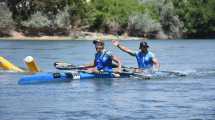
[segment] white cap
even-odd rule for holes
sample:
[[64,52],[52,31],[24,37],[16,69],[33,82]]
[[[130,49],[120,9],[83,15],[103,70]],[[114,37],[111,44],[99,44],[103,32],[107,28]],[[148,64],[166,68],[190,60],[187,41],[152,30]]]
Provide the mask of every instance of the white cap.
[[32,56],[28,56],[23,60],[28,63],[29,63],[35,60],[34,59]]

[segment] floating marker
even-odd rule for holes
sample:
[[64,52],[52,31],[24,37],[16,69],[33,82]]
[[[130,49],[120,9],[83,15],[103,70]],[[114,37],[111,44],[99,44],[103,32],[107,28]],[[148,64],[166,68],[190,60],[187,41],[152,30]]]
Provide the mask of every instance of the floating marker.
[[0,56],[0,67],[4,69],[5,70],[7,70],[17,72],[23,72],[25,71],[20,68],[16,66],[6,59],[4,57]]
[[27,56],[24,60],[26,65],[27,65],[29,72],[34,73],[40,72],[40,68],[39,67],[36,63],[35,59],[31,56]]

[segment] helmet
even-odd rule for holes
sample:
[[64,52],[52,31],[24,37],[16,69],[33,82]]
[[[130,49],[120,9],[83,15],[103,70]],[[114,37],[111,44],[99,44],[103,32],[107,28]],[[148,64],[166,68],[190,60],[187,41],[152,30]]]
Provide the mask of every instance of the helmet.
[[140,42],[139,50],[140,49],[143,47],[147,47],[148,49],[149,46],[146,41],[144,41],[144,40]]
[[104,41],[102,40],[95,40],[94,39],[93,44],[97,46],[97,45],[104,46]]

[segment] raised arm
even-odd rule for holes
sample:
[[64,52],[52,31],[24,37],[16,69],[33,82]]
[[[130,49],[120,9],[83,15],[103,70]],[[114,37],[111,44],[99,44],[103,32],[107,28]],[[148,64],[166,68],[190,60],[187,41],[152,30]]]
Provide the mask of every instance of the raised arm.
[[122,45],[120,45],[119,41],[115,40],[114,41],[113,39],[112,44],[117,47],[121,50],[127,53],[132,56],[135,56],[135,52],[126,47]]

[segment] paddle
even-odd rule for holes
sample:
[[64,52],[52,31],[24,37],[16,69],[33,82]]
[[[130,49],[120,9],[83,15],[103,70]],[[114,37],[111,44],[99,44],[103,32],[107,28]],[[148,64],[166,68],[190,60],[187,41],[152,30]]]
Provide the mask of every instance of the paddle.
[[[163,70],[161,71],[157,71],[157,72],[170,74],[173,75],[183,77],[183,76],[187,76],[187,74],[181,72],[173,71],[167,71]],[[143,69],[132,67],[123,66],[121,67],[129,70],[133,70],[137,69],[138,71],[138,69],[144,71],[144,69]],[[155,71],[155,73],[156,73],[156,72]]]
[[173,75],[183,77],[188,75],[186,74],[181,72],[173,71],[161,71],[159,72],[171,74]]
[[[90,72],[86,70],[89,68],[90,68],[92,67],[87,67],[77,66],[72,64],[61,62],[55,62],[54,65],[55,68],[61,70],[78,70],[84,72],[88,72],[88,73]],[[134,71],[132,70],[136,68],[130,67],[122,66],[123,70],[122,70],[121,74],[128,74],[135,77],[146,79],[150,79],[151,76],[147,75],[143,73],[138,73],[132,72]],[[117,67],[117,65],[113,64],[112,63],[112,67],[115,68]],[[115,74],[117,72],[109,72],[107,73],[111,73]],[[107,72],[106,70],[104,73]]]
[[92,66],[87,67],[83,66],[77,66],[72,64],[61,62],[55,62],[54,65],[55,68],[61,70],[85,70],[89,68],[92,68]]
[[[93,68],[95,66],[86,66],[88,67],[82,66],[77,66],[72,64],[61,62],[55,62],[54,65],[55,68],[61,70],[85,70],[89,68]],[[112,63],[112,67],[115,68],[117,67],[117,65],[113,64]]]
[[[61,62],[55,62],[54,65],[56,69],[63,70],[78,70],[82,71],[80,70],[84,71],[85,69],[85,71],[89,68],[93,68],[91,67],[77,66],[72,64]],[[133,75],[133,76],[137,77],[144,78],[147,76],[148,76],[150,75],[143,72],[134,72],[135,68],[137,71],[139,68],[124,66],[122,66],[122,72],[128,73],[132,73]],[[165,73],[177,76],[186,76],[186,74],[180,72],[172,71],[160,71],[158,72]],[[112,67],[115,68],[118,66],[114,64],[113,65],[112,63]],[[143,69],[142,71],[144,71]]]

